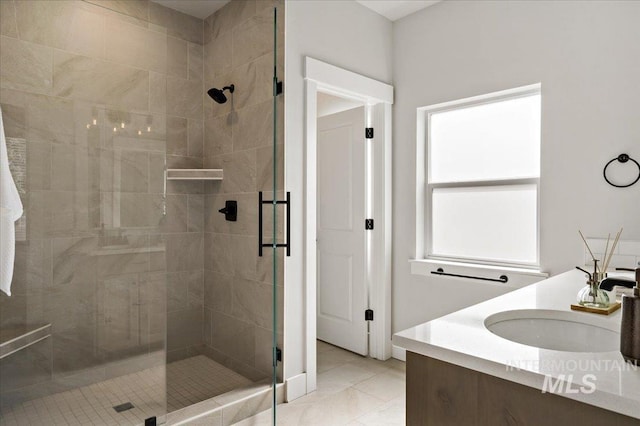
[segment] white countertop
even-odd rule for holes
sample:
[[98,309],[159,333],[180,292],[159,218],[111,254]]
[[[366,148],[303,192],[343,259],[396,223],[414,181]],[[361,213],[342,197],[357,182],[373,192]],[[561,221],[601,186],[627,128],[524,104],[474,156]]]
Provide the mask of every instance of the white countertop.
[[583,377],[588,374],[595,376],[595,380],[588,378],[596,387],[592,393],[579,392],[571,393],[563,392],[559,395],[629,416],[640,419],[640,368],[625,363],[619,351],[594,353],[558,351],[538,348],[509,341],[490,332],[484,325],[485,319],[493,314],[505,311],[525,309],[557,310],[579,315],[580,321],[619,332],[621,319],[621,309],[609,316],[571,311],[570,304],[575,302],[578,291],[585,286],[585,275],[577,270],[567,272],[395,334],[392,343],[409,351],[542,390],[546,375],[558,381],[571,376],[572,388],[577,390],[583,383]]

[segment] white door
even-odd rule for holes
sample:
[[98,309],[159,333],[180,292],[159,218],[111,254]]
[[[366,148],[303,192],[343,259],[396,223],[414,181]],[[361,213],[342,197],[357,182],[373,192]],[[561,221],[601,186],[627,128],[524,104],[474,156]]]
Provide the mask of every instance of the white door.
[[317,238],[318,255],[317,336],[321,340],[363,355],[367,355],[367,324],[364,317],[367,304],[367,295],[365,279],[365,237],[364,233],[365,209],[365,115],[364,106],[318,118],[317,159],[318,163]]

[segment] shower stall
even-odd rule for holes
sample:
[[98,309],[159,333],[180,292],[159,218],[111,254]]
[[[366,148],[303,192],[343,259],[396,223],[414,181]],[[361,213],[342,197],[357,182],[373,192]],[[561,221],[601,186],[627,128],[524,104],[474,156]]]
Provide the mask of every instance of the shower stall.
[[284,0],[233,0],[203,19],[179,12],[149,0],[0,0],[0,98],[10,169],[25,210],[16,224],[15,263],[10,296],[0,291],[0,425],[123,425],[184,424],[196,416],[202,424],[231,424],[259,411],[271,408],[282,398],[283,258],[287,254],[287,195],[283,190],[283,148]]

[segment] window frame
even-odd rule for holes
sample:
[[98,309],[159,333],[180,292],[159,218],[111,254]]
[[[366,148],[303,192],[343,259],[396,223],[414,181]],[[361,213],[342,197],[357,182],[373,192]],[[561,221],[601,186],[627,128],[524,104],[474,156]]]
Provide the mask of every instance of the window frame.
[[[423,259],[430,261],[458,263],[468,265],[477,265],[514,268],[539,271],[540,267],[540,186],[541,164],[536,177],[464,181],[437,183],[431,183],[431,171],[429,167],[429,160],[431,156],[431,118],[433,114],[456,110],[537,95],[542,96],[540,83],[536,84],[454,101],[429,106],[418,109],[418,114],[422,113],[424,122],[424,138],[421,142],[425,145],[424,166],[424,178],[422,184],[424,188],[424,214],[422,219],[423,227]],[[443,188],[456,188],[514,186],[520,185],[535,185],[536,193],[536,216],[535,233],[536,237],[535,262],[508,261],[485,258],[479,258],[438,254],[433,252],[432,230],[434,226],[432,212],[433,190]],[[542,128],[542,111],[540,111],[540,124]],[[540,132],[540,149],[541,151],[542,132]]]

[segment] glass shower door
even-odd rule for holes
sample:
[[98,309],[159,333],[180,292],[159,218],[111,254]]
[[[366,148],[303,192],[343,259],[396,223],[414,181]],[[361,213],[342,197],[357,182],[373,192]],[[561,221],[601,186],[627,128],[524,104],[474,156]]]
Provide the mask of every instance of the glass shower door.
[[272,423],[275,425],[277,421],[277,385],[278,359],[281,353],[278,347],[277,335],[278,319],[278,282],[277,278],[278,266],[277,223],[278,213],[278,205],[276,199],[278,195],[277,174],[278,167],[277,154],[278,105],[278,87],[279,85],[277,71],[277,8],[274,8],[274,30],[273,59],[274,63],[273,72],[273,152],[273,168],[272,172],[273,180],[273,195],[272,214],[273,218],[272,227],[272,239],[273,243],[272,256],[272,310],[273,314],[272,335],[272,358],[273,362],[272,381]]
[[[283,121],[283,84],[281,78],[284,63],[279,51],[282,47],[284,22],[283,15],[284,7],[273,9],[273,103],[272,150],[273,166],[271,171],[272,177],[271,200],[265,201],[260,192],[260,209],[265,204],[270,205],[271,224],[269,226],[271,230],[267,243],[260,242],[260,252],[261,256],[263,247],[271,247],[272,275],[272,360],[273,364],[272,373],[272,403],[271,416],[273,425],[277,424],[278,383],[283,380],[283,371],[282,367],[283,355],[282,341],[283,329],[284,264],[284,256],[290,255],[289,223],[290,217],[290,193],[283,193],[284,179],[284,135],[282,131]],[[261,224],[263,219],[261,210]]]
[[[129,2],[3,2],[16,12],[20,30],[13,38],[3,37],[2,48],[24,57],[22,61],[1,61],[3,87],[0,96],[11,160],[11,173],[16,177],[25,212],[18,223],[15,264],[11,296],[0,292],[0,424],[60,424],[137,425],[152,417],[160,423],[166,414],[166,251],[167,217],[163,212],[163,183],[168,130],[165,105],[154,102],[154,96],[166,90],[166,83],[154,84],[154,79],[166,79],[167,35],[149,28],[151,23]],[[26,45],[46,56],[46,91],[36,83],[25,84],[23,79],[42,63],[35,55],[25,55]],[[142,56],[135,48],[149,39],[156,43]],[[109,30],[108,44],[102,36],[105,29]]]

